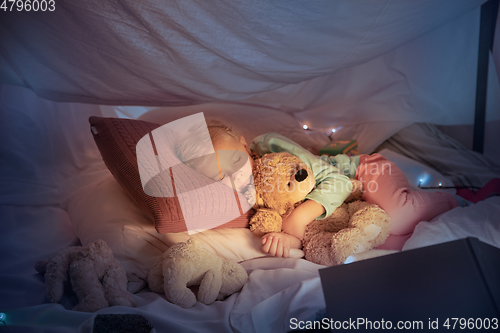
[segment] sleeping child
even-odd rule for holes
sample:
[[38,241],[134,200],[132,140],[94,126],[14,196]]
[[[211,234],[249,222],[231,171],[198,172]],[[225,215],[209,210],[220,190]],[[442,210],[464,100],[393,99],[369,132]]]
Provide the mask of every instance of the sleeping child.
[[[313,171],[317,185],[306,197],[304,201],[283,220],[282,232],[268,233],[262,237],[262,250],[270,255],[280,257],[288,257],[291,248],[300,248],[307,224],[316,219],[322,219],[328,216],[349,196],[352,186],[349,178],[358,179],[363,185],[364,191],[362,199],[369,203],[376,204],[386,211],[391,218],[390,236],[380,248],[401,250],[404,243],[411,235],[417,223],[421,221],[429,221],[436,216],[459,206],[465,206],[469,203],[458,196],[443,192],[412,191],[404,173],[393,163],[378,154],[349,157],[345,155],[327,156],[318,157],[291,140],[274,132],[257,136],[249,146],[244,137],[230,126],[216,119],[208,119],[206,123],[212,141],[200,145],[200,139],[193,135],[178,142],[175,153],[184,161],[189,160],[189,156],[193,156],[193,146],[196,151],[207,149],[212,143],[214,151],[236,151],[241,153],[217,156],[217,165],[204,165],[199,163],[192,166],[205,175],[214,179],[225,181],[230,178],[221,173],[221,169],[234,168],[236,188],[240,190],[247,186],[253,164],[252,154],[260,156],[268,153],[287,152],[297,156]],[[249,168],[241,168],[245,163]]]

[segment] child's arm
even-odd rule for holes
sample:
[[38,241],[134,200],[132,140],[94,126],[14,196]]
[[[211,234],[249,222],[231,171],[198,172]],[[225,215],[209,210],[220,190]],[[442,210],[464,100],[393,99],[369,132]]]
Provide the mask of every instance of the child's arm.
[[306,226],[315,219],[325,213],[325,209],[324,206],[318,203],[313,200],[306,200],[292,211],[283,221],[282,230],[286,233],[295,237],[302,241],[304,235]]
[[[279,254],[278,247],[283,254],[283,247],[285,242],[295,246],[291,248],[301,248],[301,239],[303,239],[306,226],[316,218],[324,218],[332,213],[336,208],[342,204],[352,191],[352,184],[348,177],[344,175],[333,165],[321,159],[291,140],[285,137],[275,133],[268,133],[255,138],[251,146],[252,151],[260,156],[268,153],[287,152],[299,157],[305,163],[310,167],[314,175],[316,182],[316,187],[306,197],[307,200],[293,210],[291,214],[284,220],[282,228],[284,232],[264,235],[262,238],[264,252],[273,255]],[[337,160],[338,164],[342,164],[343,169],[346,161]],[[349,162],[349,167],[352,174],[353,164]],[[280,246],[275,246],[276,241],[278,245],[283,244]]]
[[278,233],[270,233],[263,236],[262,239],[263,246],[262,247],[263,252],[267,253],[273,256],[280,257],[288,257],[290,249],[294,248],[299,249],[302,247],[301,241],[304,237],[305,227],[317,217],[325,213],[325,208],[321,205],[312,200],[306,200],[292,211],[292,213],[284,219],[282,228],[284,232]]

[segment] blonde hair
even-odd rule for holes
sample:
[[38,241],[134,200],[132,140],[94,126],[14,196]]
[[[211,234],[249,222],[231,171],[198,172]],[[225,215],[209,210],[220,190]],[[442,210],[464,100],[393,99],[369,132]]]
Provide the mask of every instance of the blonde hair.
[[206,131],[202,130],[202,125],[198,124],[190,128],[186,134],[179,137],[175,146],[175,153],[181,161],[185,162],[194,158],[205,155],[213,149],[212,143],[214,143],[218,140],[226,138],[239,139],[240,134],[231,126],[219,120],[212,118],[207,118],[206,123],[210,138],[206,135]]

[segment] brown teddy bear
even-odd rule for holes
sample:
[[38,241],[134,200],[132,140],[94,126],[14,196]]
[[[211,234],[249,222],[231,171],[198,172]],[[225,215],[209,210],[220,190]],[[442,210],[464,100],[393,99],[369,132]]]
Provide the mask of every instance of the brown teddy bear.
[[39,260],[35,264],[36,271],[45,276],[47,295],[50,301],[56,303],[60,302],[64,293],[64,284],[69,278],[72,287],[80,302],[72,309],[76,311],[93,312],[113,305],[130,306],[135,306],[134,296],[127,291],[127,279],[125,270],[113,256],[112,251],[105,241],[99,239],[86,247],[78,246],[65,248],[48,259]]
[[152,291],[165,294],[167,300],[182,307],[187,308],[194,306],[197,302],[196,295],[187,287],[199,285],[198,300],[202,303],[209,305],[216,300],[222,300],[226,297],[240,290],[247,281],[248,277],[246,270],[237,263],[229,261],[214,254],[203,248],[199,240],[191,238],[186,242],[181,242],[174,245],[165,252],[149,272],[147,278],[149,287]]
[[[345,202],[328,217],[322,220],[315,220],[307,225],[302,245],[306,259],[315,263],[329,266],[341,264],[351,255],[367,251],[380,245],[388,238],[390,225],[390,218],[386,212],[376,205],[360,201],[362,194],[361,182],[352,179],[353,185],[353,190]],[[254,178],[256,198],[254,206],[256,213],[250,221],[250,230],[259,237],[269,232],[280,232],[282,228],[282,221],[305,197],[316,185],[313,173],[305,163],[296,156],[287,152],[266,154],[261,159],[255,159]],[[302,174],[291,178],[290,171]]]

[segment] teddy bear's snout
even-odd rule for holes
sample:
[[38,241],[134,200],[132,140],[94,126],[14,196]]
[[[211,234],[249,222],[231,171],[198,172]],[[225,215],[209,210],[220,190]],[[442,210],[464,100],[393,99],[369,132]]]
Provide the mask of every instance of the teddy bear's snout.
[[295,179],[299,182],[300,182],[304,181],[307,177],[308,176],[308,172],[304,169],[301,169],[297,171],[295,175]]

